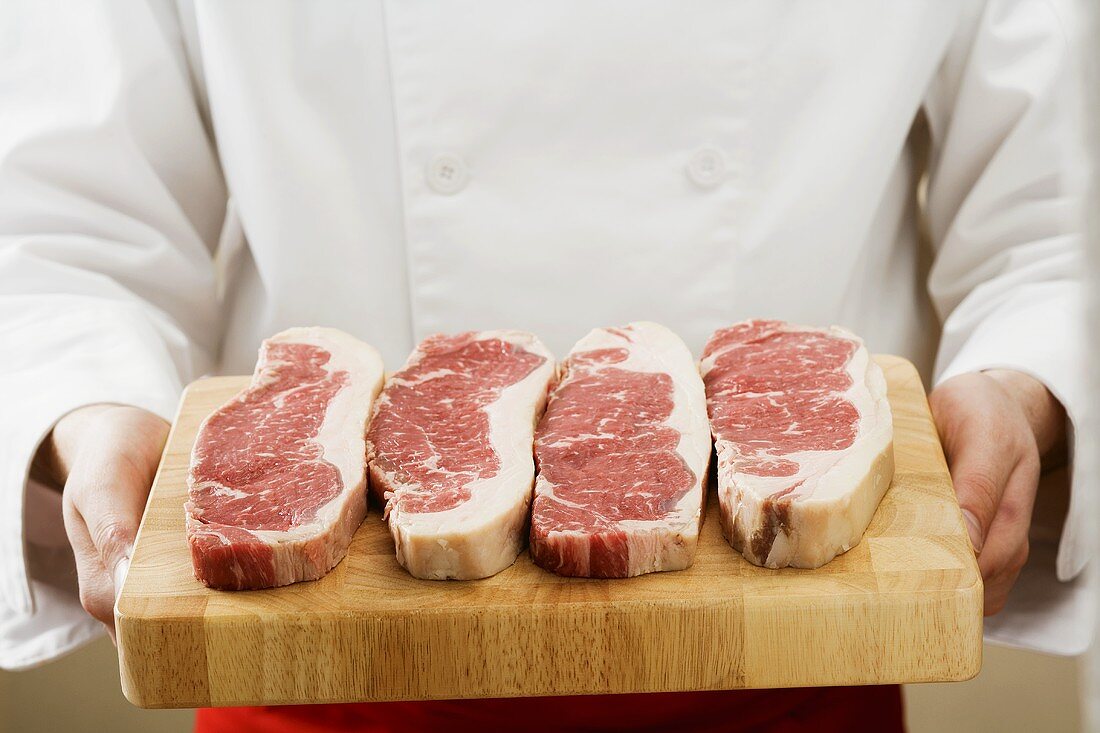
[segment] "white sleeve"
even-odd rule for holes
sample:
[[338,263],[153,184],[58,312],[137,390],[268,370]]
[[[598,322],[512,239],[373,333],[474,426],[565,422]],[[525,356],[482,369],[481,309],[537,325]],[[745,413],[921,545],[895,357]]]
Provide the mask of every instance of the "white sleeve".
[[[1075,105],[1075,64],[1060,7],[1046,2],[994,2],[978,8],[941,69],[925,101],[933,142],[927,201],[929,224],[936,251],[929,279],[930,294],[944,325],[936,372],[938,382],[960,373],[998,367],[1020,370],[1040,379],[1064,405],[1070,418],[1071,442],[1083,440],[1076,427],[1085,402],[1082,190],[1084,177],[1078,165],[1086,158]],[[1067,580],[1079,574],[1087,560],[1085,517],[1081,509],[1085,478],[1078,471],[1073,480],[1073,498],[1062,533],[1056,564],[1058,579]]]
[[21,668],[78,646],[96,626],[88,624],[73,593],[72,565],[33,554],[56,538],[61,513],[47,501],[28,500],[28,466],[40,442],[60,416],[87,403],[112,402],[141,406],[170,420],[182,384],[209,368],[219,340],[219,310],[212,259],[226,208],[226,191],[210,137],[199,112],[175,5],[157,0],[101,0],[73,3],[36,0],[5,0],[0,6],[0,348],[0,588],[0,668]]

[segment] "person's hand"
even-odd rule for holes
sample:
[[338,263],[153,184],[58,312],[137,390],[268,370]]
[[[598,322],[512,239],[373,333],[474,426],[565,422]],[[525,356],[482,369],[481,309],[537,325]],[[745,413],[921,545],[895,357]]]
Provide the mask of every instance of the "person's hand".
[[986,372],[962,374],[947,380],[931,393],[929,400],[985,586],[985,616],[999,613],[1028,556],[1028,533],[1039,480],[1041,461],[1065,436],[1065,410],[1041,382],[1023,373],[1009,370],[991,370]]
[[92,405],[71,412],[59,421],[41,447],[37,462],[54,481],[63,486],[63,517],[68,538],[74,551],[82,606],[87,612],[103,623],[114,638],[113,610],[117,592],[128,567],[133,543],[169,428],[164,420],[142,409],[117,405]]

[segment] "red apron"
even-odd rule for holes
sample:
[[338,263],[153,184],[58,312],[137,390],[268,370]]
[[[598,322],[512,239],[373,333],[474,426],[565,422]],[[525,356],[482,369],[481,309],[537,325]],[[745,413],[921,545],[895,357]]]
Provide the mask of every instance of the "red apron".
[[410,732],[485,733],[498,730],[522,730],[526,733],[570,731],[654,731],[746,733],[902,733],[904,729],[900,686],[878,686],[618,695],[359,704],[200,709],[196,717],[196,733],[338,733],[360,731],[373,733]]

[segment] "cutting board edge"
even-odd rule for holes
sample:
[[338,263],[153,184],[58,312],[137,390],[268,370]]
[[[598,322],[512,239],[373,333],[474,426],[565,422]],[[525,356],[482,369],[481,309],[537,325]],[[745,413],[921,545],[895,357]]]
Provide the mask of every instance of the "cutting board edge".
[[[462,680],[450,688],[434,682],[431,691],[390,691],[376,693],[368,685],[346,694],[320,698],[275,694],[259,700],[251,696],[215,699],[210,692],[212,686],[207,669],[209,636],[244,633],[250,625],[244,616],[189,620],[193,637],[189,657],[173,659],[175,674],[172,690],[191,690],[195,694],[165,695],[157,682],[160,668],[152,655],[134,661],[120,654],[124,694],[131,703],[144,708],[166,708],[252,704],[293,704],[327,702],[375,702],[403,700],[470,699],[484,696],[505,697],[669,691],[780,688],[804,686],[949,682],[970,680],[981,671],[983,646],[981,617],[982,587],[980,579],[967,588],[934,590],[910,595],[906,602],[899,593],[896,603],[873,602],[861,604],[867,612],[900,618],[930,604],[940,606],[943,636],[929,644],[930,649],[954,648],[958,653],[951,659],[915,659],[910,652],[899,652],[894,660],[884,651],[878,667],[849,668],[847,673],[778,677],[768,677],[769,665],[756,665],[757,672],[744,669],[746,655],[743,651],[735,666],[741,671],[733,677],[711,668],[678,683],[659,682],[649,685],[625,685],[609,684],[577,690],[562,686],[528,687],[521,692],[504,690],[490,682],[481,690]],[[121,616],[120,648],[156,648],[168,627],[157,620]],[[515,625],[524,608],[516,607],[511,613],[499,611],[488,619],[480,619],[454,634],[453,642],[475,632],[491,638],[516,638],[525,631]],[[327,624],[322,618],[281,621],[277,632],[269,627],[264,634],[278,633],[284,645],[300,647],[309,645],[315,626]],[[377,636],[390,635],[402,620],[398,613],[376,618],[344,616],[340,634],[352,638],[357,623],[376,625]],[[794,602],[785,610],[779,608],[773,628],[799,628],[791,618],[805,612]],[[569,623],[568,612],[528,620],[526,633],[534,634],[542,624]],[[699,628],[707,623],[700,603],[698,617],[683,630],[698,639],[705,636]],[[470,615],[454,611],[431,614],[434,621],[468,620]],[[593,626],[595,635],[615,632],[610,617],[605,625]],[[889,647],[871,644],[866,651],[873,655]],[[732,608],[745,604],[735,603],[726,611],[734,618],[744,611]],[[370,677],[369,671],[351,669],[350,673]],[[894,673],[883,673],[883,667],[899,667]],[[654,608],[658,615],[667,615],[668,608]],[[428,665],[434,654],[419,661]]]

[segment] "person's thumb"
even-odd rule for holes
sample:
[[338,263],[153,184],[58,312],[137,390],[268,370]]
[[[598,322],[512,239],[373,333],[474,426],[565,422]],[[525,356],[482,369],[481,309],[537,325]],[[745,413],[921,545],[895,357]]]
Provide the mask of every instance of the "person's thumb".
[[111,628],[114,604],[126,572],[143,506],[143,490],[126,473],[113,470],[111,458],[96,457],[91,459],[83,457],[73,468],[66,483],[62,502],[66,531],[73,550],[79,585],[81,603],[87,612]]
[[137,465],[122,454],[94,456],[91,460],[81,461],[79,468],[70,475],[65,491],[70,494],[75,507],[87,529],[87,535],[103,568],[117,593],[128,568],[138,528],[144,509],[151,479],[155,466]]
[[980,554],[997,511],[1003,486],[986,472],[974,467],[965,465],[957,466],[953,472],[955,488],[960,506],[974,550]]
[[123,581],[128,570],[141,513],[140,508],[136,514],[130,512],[126,514],[121,513],[99,514],[87,519],[89,535],[102,564],[113,584],[115,596],[120,591]]
[[87,530],[87,535],[117,594],[128,567],[133,546],[164,441],[166,426],[158,418],[119,411],[118,419],[104,420],[102,432],[87,439],[80,452],[65,487]]

